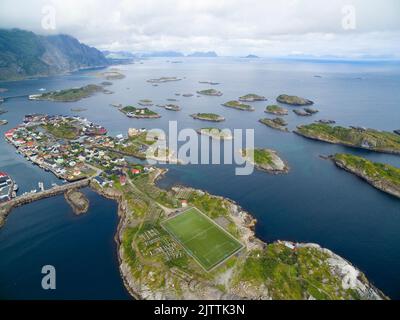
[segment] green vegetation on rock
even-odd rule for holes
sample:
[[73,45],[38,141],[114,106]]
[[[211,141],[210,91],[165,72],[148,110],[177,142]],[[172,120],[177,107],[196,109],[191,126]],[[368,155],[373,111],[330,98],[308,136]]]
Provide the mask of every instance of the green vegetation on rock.
[[217,114],[211,113],[199,113],[191,115],[192,117],[192,118],[200,120],[216,122],[220,122],[225,120],[223,117]]
[[284,94],[277,96],[277,101],[281,103],[282,103],[295,106],[303,106],[312,105],[313,103],[313,101],[303,98],[297,96],[293,96]]
[[361,157],[348,154],[335,154],[332,158],[336,165],[362,178],[372,185],[376,188],[400,198],[400,168],[395,167],[384,163],[373,162]]
[[89,97],[98,92],[102,92],[104,91],[103,87],[96,85],[91,84],[78,88],[66,89],[58,91],[48,92],[34,97],[34,100],[47,100],[63,102],[73,102]]
[[266,246],[265,250],[256,250],[251,252],[236,275],[235,282],[244,282],[257,287],[261,285],[265,286],[273,299],[307,299],[311,297],[318,299],[358,299],[359,295],[352,289],[343,289],[340,277],[333,276],[331,267],[327,261],[330,257],[328,254],[314,247],[301,247],[294,250],[289,248],[281,243],[274,243]]
[[211,96],[222,96],[222,92],[219,91],[215,89],[207,89],[205,90],[201,90],[196,92],[199,94]]
[[378,152],[391,153],[400,154],[400,136],[392,132],[378,131],[379,130],[352,127],[348,128],[339,126],[332,126],[328,124],[317,123],[306,125],[302,125],[297,127],[296,133],[305,137],[330,143],[346,145],[347,146],[371,150]]
[[223,106],[232,108],[245,111],[253,111],[255,110],[254,107],[251,106],[240,102],[241,101],[232,100],[234,101],[225,102],[227,103],[222,104]]
[[277,105],[268,105],[266,108],[265,112],[277,115],[286,115],[288,114],[288,110]]

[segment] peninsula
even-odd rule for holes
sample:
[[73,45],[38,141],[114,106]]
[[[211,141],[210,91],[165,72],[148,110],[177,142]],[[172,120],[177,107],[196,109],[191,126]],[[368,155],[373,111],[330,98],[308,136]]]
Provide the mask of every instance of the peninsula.
[[281,103],[290,105],[295,106],[305,106],[312,105],[314,102],[310,100],[296,96],[287,95],[285,94],[281,94],[283,95],[279,95],[276,100]]
[[361,157],[348,154],[336,154],[330,157],[337,166],[361,178],[376,188],[382,191],[392,195],[400,199],[400,169],[390,165],[371,161]]
[[198,120],[208,121],[215,122],[221,122],[225,120],[225,118],[217,114],[211,113],[198,113],[196,114],[192,114],[191,117]]
[[340,126],[334,126],[323,123],[314,123],[307,125],[300,125],[294,132],[304,137],[330,143],[343,145],[351,147],[365,149],[377,152],[396,154],[400,154],[400,136],[391,132],[381,131],[359,127],[350,127],[348,128]]
[[262,149],[260,148],[252,149],[246,148],[248,149],[241,149],[240,152],[243,158],[247,161],[254,165],[256,169],[270,173],[275,174],[288,173],[289,169],[288,165],[280,158],[276,151],[269,149]]

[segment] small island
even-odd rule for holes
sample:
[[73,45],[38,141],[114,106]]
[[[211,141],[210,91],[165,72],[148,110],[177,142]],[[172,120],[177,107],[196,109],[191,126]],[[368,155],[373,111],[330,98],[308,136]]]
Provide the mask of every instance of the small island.
[[336,154],[330,157],[336,166],[356,175],[364,180],[376,188],[382,191],[392,195],[400,199],[400,169],[396,167],[386,164],[375,162],[373,162],[361,157],[348,154]]
[[277,105],[268,105],[266,108],[265,112],[268,113],[281,116],[284,115],[288,115],[288,110]]
[[223,94],[222,92],[215,89],[204,89],[206,90],[201,90],[197,91],[198,94],[210,96],[222,96]]
[[215,85],[219,85],[220,83],[219,82],[207,81],[199,81],[200,84],[204,84]]
[[241,149],[240,152],[243,158],[247,161],[254,165],[256,169],[270,173],[275,174],[287,173],[289,171],[289,167],[287,165],[278,155],[276,151],[269,149],[265,149],[257,148],[255,149]]
[[[125,78],[125,75],[120,72],[120,70],[114,68],[104,72],[98,74],[99,76],[104,78],[107,80],[117,80]],[[111,82],[110,84],[112,84]],[[106,85],[108,85],[107,83]]]
[[339,126],[334,126],[322,123],[314,123],[307,125],[301,125],[293,132],[307,138],[334,144],[338,144],[356,148],[365,149],[377,152],[396,154],[400,154],[400,136],[391,132],[381,131],[359,127],[352,127],[348,128]]
[[161,78],[151,79],[147,80],[148,83],[156,84],[170,82],[178,81],[183,80],[177,77],[159,77]]
[[155,118],[160,118],[161,116],[157,113],[147,108],[148,107],[143,108],[139,108],[132,106],[125,106],[125,107],[118,109],[122,112],[128,117],[133,118],[150,118],[148,119]]
[[211,113],[196,113],[198,114],[193,114],[190,116],[194,119],[205,121],[217,122],[221,122],[225,120],[225,118],[217,114]]
[[296,110],[292,110],[296,115],[301,116],[311,116],[312,114],[307,112],[304,110],[298,109],[294,109]]
[[81,192],[75,189],[71,189],[66,192],[65,192],[64,196],[67,202],[71,207],[75,215],[80,215],[87,212],[89,208],[89,201],[87,197]]
[[152,100],[148,99],[143,99],[139,101],[138,104],[142,106],[153,106],[153,104]]
[[181,109],[178,105],[172,104],[168,104],[160,106],[162,107],[166,110],[171,111],[180,111]]
[[276,100],[281,103],[294,106],[304,106],[313,105],[314,103],[313,101],[303,98],[297,96],[293,96],[284,94],[280,95],[279,95]]
[[29,98],[31,100],[44,100],[60,102],[75,102],[80,100],[84,98],[87,98],[99,92],[106,92],[102,86],[91,84],[78,88],[67,89],[56,91],[49,92],[41,94],[30,95]]
[[251,102],[262,101],[266,101],[267,99],[263,96],[258,95],[256,94],[251,93],[240,97],[239,96],[239,101],[244,102]]
[[229,101],[221,105],[223,106],[239,110],[246,111],[254,111],[255,109],[255,108],[249,105],[243,103],[239,101],[233,100],[234,101]]
[[214,139],[219,140],[231,140],[234,138],[233,137],[230,130],[222,130],[218,128],[213,127],[209,127],[207,128],[202,128],[197,130],[197,133],[201,135],[208,136]]
[[258,121],[265,125],[274,129],[286,132],[288,132],[288,131],[287,127],[286,129],[287,123],[283,118],[277,117],[273,119],[265,118],[261,119]]

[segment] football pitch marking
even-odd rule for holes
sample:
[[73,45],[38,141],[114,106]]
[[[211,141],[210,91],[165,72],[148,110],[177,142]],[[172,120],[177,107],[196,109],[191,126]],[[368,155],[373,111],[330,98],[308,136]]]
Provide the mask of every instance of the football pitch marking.
[[[229,258],[244,248],[243,244],[213,220],[195,207],[191,207],[184,211],[161,222],[161,226],[182,246],[186,253],[194,259],[204,270],[208,272],[225,262]],[[190,232],[189,227],[193,227],[194,234],[190,234],[190,238],[186,239]],[[187,218],[182,216],[186,214]]]

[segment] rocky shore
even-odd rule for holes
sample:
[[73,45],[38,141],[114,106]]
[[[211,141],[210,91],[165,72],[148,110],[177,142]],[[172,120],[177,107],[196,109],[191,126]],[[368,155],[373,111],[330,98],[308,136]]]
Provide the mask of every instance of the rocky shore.
[[69,189],[71,190],[67,190],[64,194],[64,196],[67,202],[71,207],[75,215],[80,215],[87,212],[89,208],[89,201],[87,197],[81,192],[76,189]]
[[389,165],[372,162],[364,158],[346,154],[337,154],[329,158],[336,164],[334,165],[359,177],[377,189],[396,197],[400,199],[400,169]]

